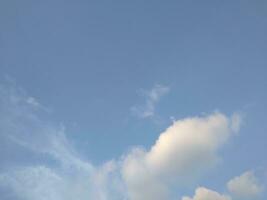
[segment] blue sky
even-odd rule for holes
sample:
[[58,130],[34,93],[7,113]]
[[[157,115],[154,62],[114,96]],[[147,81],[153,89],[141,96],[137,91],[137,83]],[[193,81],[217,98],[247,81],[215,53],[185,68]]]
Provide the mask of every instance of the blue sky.
[[[196,200],[255,199],[263,199],[265,195],[266,169],[267,165],[265,153],[267,149],[266,131],[267,85],[267,38],[267,4],[264,0],[248,1],[109,1],[34,1],[2,0],[0,4],[0,157],[0,198],[4,200],[28,200],[105,199],[156,200],[167,199]],[[29,185],[20,183],[26,180],[37,185],[34,189]],[[136,196],[143,193],[140,187],[152,196]],[[191,170],[189,176],[182,165]],[[70,194],[62,195],[62,190],[68,190]],[[193,126],[207,127],[199,130]],[[212,146],[207,150],[204,144]],[[166,146],[162,139],[166,137]]]

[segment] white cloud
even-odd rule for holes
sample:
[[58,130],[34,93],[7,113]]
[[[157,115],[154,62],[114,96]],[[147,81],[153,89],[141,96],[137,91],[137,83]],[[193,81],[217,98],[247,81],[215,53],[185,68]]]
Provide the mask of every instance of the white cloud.
[[178,180],[181,182],[194,178],[199,174],[216,164],[219,159],[217,152],[220,147],[225,143],[233,131],[232,126],[232,119],[220,113],[215,113],[206,117],[195,117],[177,121],[170,127],[166,131],[161,134],[156,142],[149,151],[140,148],[136,148],[130,153],[126,157],[123,168],[123,176],[129,191],[130,199],[135,200],[166,199],[168,192],[167,188],[170,182],[175,182]]
[[194,197],[190,198],[191,197],[185,196],[181,199],[183,200],[227,200],[236,199],[234,200],[240,199],[245,200],[245,199],[249,200],[253,200],[258,199],[259,195],[263,192],[263,185],[260,184],[257,178],[254,174],[253,171],[248,171],[243,173],[243,174],[232,179],[227,183],[227,187],[231,195],[221,194],[215,191],[208,189],[204,187],[200,187],[196,189]]
[[208,189],[204,187],[201,187],[196,189],[194,197],[190,198],[191,197],[183,197],[182,200],[231,200],[231,197],[226,195],[219,194],[218,192]]
[[248,171],[244,173],[243,174],[232,179],[227,183],[227,187],[228,189],[232,194],[234,196],[237,198],[244,199],[254,199],[258,197],[261,193],[263,191],[263,187],[259,182],[257,178],[254,174],[253,171]]
[[152,172],[148,167],[145,160],[146,152],[140,148],[136,148],[129,154],[127,156],[124,161],[122,169],[123,180],[124,180],[127,186],[128,193],[131,200],[157,200],[168,199],[168,190],[166,186],[163,181],[159,180],[159,177],[155,176]]
[[162,97],[168,93],[170,89],[169,87],[157,84],[149,91],[146,91],[142,90],[142,94],[144,95],[146,101],[144,106],[133,106],[131,109],[133,113],[142,118],[149,118],[154,116],[155,114],[155,108],[156,104],[160,99]]

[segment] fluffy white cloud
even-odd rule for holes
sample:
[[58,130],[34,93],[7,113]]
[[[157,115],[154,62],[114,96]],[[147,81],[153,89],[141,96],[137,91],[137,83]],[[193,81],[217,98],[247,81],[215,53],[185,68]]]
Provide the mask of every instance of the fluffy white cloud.
[[183,197],[182,200],[231,200],[231,197],[230,197],[226,195],[219,194],[218,192],[202,187],[196,189],[194,197],[190,198],[191,197]]
[[[217,152],[221,145],[225,143],[233,131],[237,130],[236,128],[233,130],[233,120],[220,113],[215,113],[209,116],[189,118],[177,121],[165,131],[161,134],[156,142],[149,151],[140,148],[136,148],[126,156],[123,167],[123,177],[128,187],[128,191],[132,200],[157,200],[166,199],[168,195],[168,190],[167,190],[169,183],[178,181],[182,182],[193,178],[202,172],[216,164],[219,159]],[[237,116],[235,114],[235,122]]]
[[170,89],[169,87],[156,84],[150,91],[146,91],[142,90],[142,94],[144,95],[146,101],[144,106],[133,106],[131,109],[133,113],[142,118],[146,118],[153,117],[155,114],[155,108],[156,104],[160,99],[160,98],[168,93]]
[[254,175],[253,171],[248,171],[244,173],[243,174],[232,179],[227,183],[227,187],[228,189],[232,194],[234,196],[237,198],[244,199],[254,199],[258,197],[261,193],[263,191],[263,187],[259,182],[255,175]]
[[185,196],[181,199],[183,200],[229,200],[233,199],[237,200],[238,199],[242,200],[249,199],[253,200],[258,199],[258,198],[260,194],[263,190],[263,185],[260,184],[257,178],[254,174],[253,171],[246,171],[248,172],[244,172],[241,176],[236,177],[232,179],[227,183],[227,187],[231,194],[232,195],[224,195],[218,193],[218,192],[202,187],[200,187],[196,189],[194,197],[190,198],[191,197]]

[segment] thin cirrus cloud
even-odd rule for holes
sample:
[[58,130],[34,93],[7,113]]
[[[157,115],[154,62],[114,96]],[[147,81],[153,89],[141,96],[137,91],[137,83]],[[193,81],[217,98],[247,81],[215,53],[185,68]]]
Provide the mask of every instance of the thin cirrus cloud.
[[[41,104],[35,99],[29,101],[29,96],[21,89],[16,86],[1,85],[0,90],[0,143],[2,147],[8,143],[7,154],[14,155],[14,158],[7,157],[0,153],[1,164],[6,167],[0,167],[0,197],[5,200],[9,199],[16,200],[22,199],[29,200],[70,200],[74,199],[85,200],[89,199],[106,200],[163,200],[172,199],[173,193],[170,189],[180,185],[188,180],[193,180],[206,173],[210,168],[215,166],[221,158],[218,152],[234,133],[238,132],[241,120],[238,114],[227,116],[219,112],[216,112],[206,116],[185,118],[176,121],[162,133],[150,148],[135,147],[129,152],[116,159],[112,159],[99,166],[97,166],[82,158],[73,146],[66,135],[66,131],[63,126],[58,126],[43,120],[39,117]],[[184,200],[207,200],[211,198],[215,200],[228,200],[229,197],[204,188],[197,188],[194,198],[184,197]],[[164,92],[158,92],[159,88],[150,93],[150,97],[156,101],[162,96]],[[16,159],[23,156],[24,160]]]
[[144,105],[136,105],[132,107],[131,108],[132,113],[141,118],[151,118],[154,116],[155,116],[156,105],[164,95],[168,94],[168,93],[170,90],[171,89],[167,86],[157,84],[153,86],[153,88],[148,91],[143,89],[141,90],[140,94],[145,98],[145,102]]

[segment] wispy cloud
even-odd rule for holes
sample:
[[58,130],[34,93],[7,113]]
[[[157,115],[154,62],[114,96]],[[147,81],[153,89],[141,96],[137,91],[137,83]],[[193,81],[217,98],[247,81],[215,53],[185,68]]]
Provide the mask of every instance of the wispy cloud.
[[[0,153],[0,189],[8,187],[11,194],[15,194],[14,200],[22,199],[29,200],[68,200],[77,199],[81,200],[92,199],[106,200],[114,193],[121,196],[117,198],[122,200],[124,194],[121,190],[122,186],[120,184],[117,163],[110,161],[97,168],[91,163],[83,159],[70,143],[65,133],[64,127],[55,125],[49,122],[41,120],[40,113],[37,109],[35,101],[29,101],[29,97],[23,89],[18,89],[13,85],[0,85],[0,147],[8,145],[8,155],[12,155],[16,158],[11,158],[5,159],[4,155]],[[22,149],[24,152],[23,157],[18,157],[20,154],[16,156]],[[7,167],[2,168],[3,164]],[[1,193],[0,198],[2,199]]]
[[170,90],[171,89],[167,86],[165,86],[158,84],[156,84],[152,89],[148,90],[149,91],[142,89],[141,91],[140,89],[140,94],[145,98],[145,102],[144,105],[137,105],[132,107],[131,110],[134,114],[141,118],[150,118],[154,116],[155,115],[156,105],[164,95],[166,95]]

